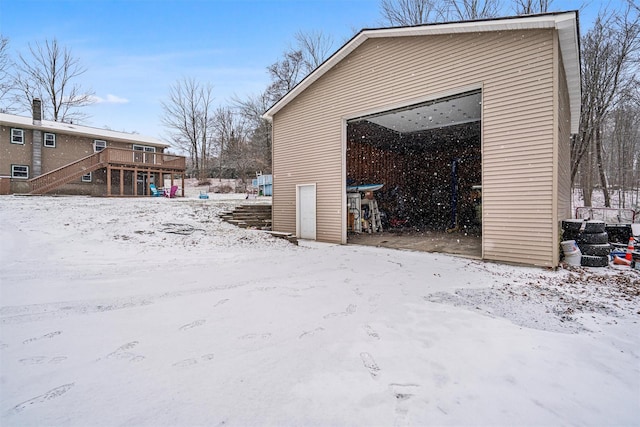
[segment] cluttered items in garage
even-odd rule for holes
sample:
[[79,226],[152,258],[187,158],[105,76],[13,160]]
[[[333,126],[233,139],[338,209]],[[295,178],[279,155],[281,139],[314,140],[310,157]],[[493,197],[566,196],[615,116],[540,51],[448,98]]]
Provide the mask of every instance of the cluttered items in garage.
[[382,189],[383,184],[366,184],[364,185],[347,187],[347,213],[348,217],[347,222],[348,231],[357,232],[366,232],[370,233],[383,231],[380,211],[373,192]]

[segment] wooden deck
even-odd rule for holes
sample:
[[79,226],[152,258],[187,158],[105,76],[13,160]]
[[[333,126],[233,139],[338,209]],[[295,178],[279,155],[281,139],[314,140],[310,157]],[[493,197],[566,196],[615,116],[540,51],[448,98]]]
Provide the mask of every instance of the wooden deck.
[[[80,179],[84,175],[100,169],[106,169],[106,196],[125,195],[124,188],[124,172],[132,172],[136,178],[139,174],[146,174],[148,182],[152,175],[157,176],[163,180],[166,175],[170,175],[173,186],[175,176],[180,175],[182,183],[182,194],[184,198],[184,175],[186,167],[186,158],[178,155],[150,152],[135,150],[108,147],[101,151],[29,180],[30,188],[30,194],[44,194],[72,181]],[[119,174],[119,190],[117,194],[113,194],[112,177],[115,172]],[[133,196],[149,194],[138,194],[137,186],[134,186]]]

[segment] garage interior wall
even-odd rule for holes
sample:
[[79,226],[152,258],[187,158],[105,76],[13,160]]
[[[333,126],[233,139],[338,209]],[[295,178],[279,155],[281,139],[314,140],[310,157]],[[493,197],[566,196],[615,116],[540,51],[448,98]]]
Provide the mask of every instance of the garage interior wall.
[[554,193],[558,177],[554,175],[554,141],[558,136],[554,116],[554,62],[559,58],[554,30],[541,29],[465,34],[397,37],[368,39],[273,116],[273,161],[274,167],[273,226],[276,231],[295,232],[295,183],[312,182],[317,183],[317,240],[344,243],[346,166],[346,120],[376,110],[381,111],[395,105],[407,105],[427,98],[459,93],[471,87],[483,89],[482,111],[483,259],[547,266],[558,265],[553,255],[556,220]]

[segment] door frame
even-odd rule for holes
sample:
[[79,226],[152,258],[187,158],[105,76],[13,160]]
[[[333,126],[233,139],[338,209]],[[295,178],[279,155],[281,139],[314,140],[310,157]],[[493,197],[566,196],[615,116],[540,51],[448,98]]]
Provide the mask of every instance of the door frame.
[[[316,240],[317,236],[317,183],[308,183],[306,184],[296,184],[296,237],[306,239]],[[313,238],[305,237],[301,237],[301,223],[302,219],[301,210],[301,202],[300,193],[301,187],[312,187],[313,189],[314,202],[315,206],[314,223]]]

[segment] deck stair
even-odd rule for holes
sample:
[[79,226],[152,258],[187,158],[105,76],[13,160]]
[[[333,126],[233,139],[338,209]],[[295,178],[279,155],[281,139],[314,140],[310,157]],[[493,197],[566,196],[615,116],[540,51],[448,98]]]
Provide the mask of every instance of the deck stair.
[[77,179],[86,174],[107,166],[102,152],[98,152],[62,167],[29,180],[31,188],[30,194],[44,194],[60,186]]
[[271,205],[261,204],[249,204],[238,206],[231,211],[221,213],[219,216],[224,221],[241,228],[247,228],[261,230],[266,232],[276,237],[283,238],[292,243],[297,244],[297,239],[293,234],[289,233],[275,232],[271,231],[272,219],[272,209]]

